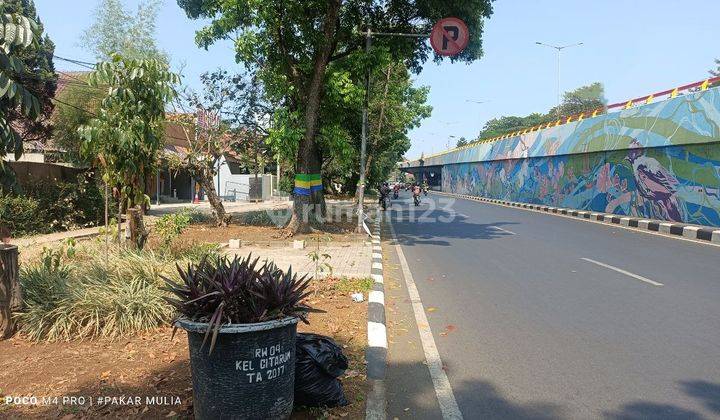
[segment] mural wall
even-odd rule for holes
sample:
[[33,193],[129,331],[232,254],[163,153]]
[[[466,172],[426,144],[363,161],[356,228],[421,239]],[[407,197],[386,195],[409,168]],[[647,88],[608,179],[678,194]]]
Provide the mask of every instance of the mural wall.
[[443,191],[538,204],[705,225],[720,226],[720,143],[652,148],[640,148],[580,154],[445,165],[442,172]]
[[[492,142],[474,144],[426,157],[424,161],[425,166],[497,160],[527,158],[639,148],[647,148],[720,142],[720,87],[710,89],[620,111],[568,123]],[[417,160],[405,165],[411,167],[420,165]]]
[[[470,145],[425,157],[423,166],[442,166],[442,191],[538,204],[714,226],[720,226],[720,86],[668,99],[496,141]],[[419,160],[401,165],[405,168],[420,167]]]

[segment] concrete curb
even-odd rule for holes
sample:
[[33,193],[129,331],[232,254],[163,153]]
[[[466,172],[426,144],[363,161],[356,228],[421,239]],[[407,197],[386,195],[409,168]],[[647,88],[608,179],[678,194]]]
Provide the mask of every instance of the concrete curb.
[[381,231],[381,213],[377,214],[374,225],[374,233],[372,237],[372,261],[371,276],[374,281],[373,287],[368,296],[368,320],[367,324],[368,346],[366,352],[368,387],[366,402],[366,419],[373,420],[386,420],[385,374],[386,370],[387,348],[387,334],[386,327],[383,268],[382,264]]
[[615,224],[634,229],[657,232],[720,244],[720,229],[716,228],[650,219],[639,218],[596,212],[563,208],[559,208],[542,205],[507,201],[476,196],[433,191],[433,193],[454,197],[500,205],[557,214],[611,224]]

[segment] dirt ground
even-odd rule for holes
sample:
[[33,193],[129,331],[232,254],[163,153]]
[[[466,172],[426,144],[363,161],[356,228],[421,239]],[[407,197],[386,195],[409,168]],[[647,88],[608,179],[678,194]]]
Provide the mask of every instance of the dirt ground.
[[[18,336],[0,343],[0,418],[60,418],[66,420],[104,417],[117,418],[192,418],[192,389],[186,337],[181,331],[171,340],[171,328],[165,327],[140,335],[111,341],[105,340],[45,343],[32,343]],[[331,409],[308,409],[296,407],[292,419],[337,418],[364,418],[366,386],[366,370],[364,358],[366,335],[367,303],[351,303],[347,292],[333,279],[325,279],[318,289],[318,294],[308,299],[308,304],[327,312],[310,314],[310,325],[299,324],[299,332],[313,332],[333,337],[342,347],[349,360],[349,368],[341,379],[350,405]],[[5,403],[5,396],[22,397],[37,397],[42,403],[42,397],[58,397],[58,401],[50,400],[48,405],[14,405]],[[140,396],[143,402],[138,405],[123,404],[120,399],[97,405],[98,397],[115,397]],[[145,397],[164,397],[165,405],[145,405]],[[85,397],[84,404],[71,398]]]
[[335,222],[326,226],[327,231],[304,234],[297,234],[290,238],[284,237],[282,230],[275,227],[232,225],[225,227],[218,227],[208,224],[193,224],[181,235],[180,241],[190,241],[227,243],[231,239],[239,239],[245,244],[260,244],[281,243],[286,244],[296,240],[311,240],[318,235],[331,238],[333,242],[347,242],[362,241],[367,235],[359,235],[353,232],[355,227],[353,222]]

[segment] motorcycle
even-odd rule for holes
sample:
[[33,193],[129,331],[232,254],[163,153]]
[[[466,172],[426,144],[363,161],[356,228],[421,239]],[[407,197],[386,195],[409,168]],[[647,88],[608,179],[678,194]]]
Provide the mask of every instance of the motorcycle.
[[393,194],[393,199],[398,199],[399,197],[398,191],[394,191]]
[[413,196],[414,200],[414,204],[415,206],[419,206],[420,202],[420,198],[419,195],[415,195]]
[[426,197],[428,194],[428,189],[426,188],[423,189],[423,193]]

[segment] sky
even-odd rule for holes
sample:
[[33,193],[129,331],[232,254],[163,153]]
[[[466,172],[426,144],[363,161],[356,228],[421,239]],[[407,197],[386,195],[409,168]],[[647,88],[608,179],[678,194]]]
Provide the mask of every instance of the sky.
[[[613,103],[705,79],[719,54],[720,27],[717,20],[720,15],[720,0],[609,0],[599,1],[555,0],[499,0],[494,3],[494,13],[486,23],[483,35],[484,57],[470,65],[446,61],[438,65],[428,62],[415,81],[417,85],[430,86],[429,102],[433,109],[433,114],[409,134],[413,145],[405,156],[412,158],[446,149],[461,137],[474,138],[487,120],[504,115],[526,115],[533,112],[546,112],[557,102],[557,52],[553,49],[537,45],[536,41],[555,45],[584,44],[563,50],[561,57],[561,90],[566,91],[597,81],[604,83],[607,100]],[[165,0],[159,16],[157,39],[160,47],[170,54],[174,66],[184,65],[183,73],[189,86],[199,87],[199,74],[220,67],[240,71],[242,67],[235,63],[232,45],[228,42],[218,43],[207,51],[197,48],[194,42],[195,31],[203,26],[203,22],[189,20],[173,0]],[[78,45],[80,33],[92,23],[93,11],[99,0],[35,0],[38,13],[55,44],[58,56],[93,62],[93,55]],[[83,70],[71,64],[56,61],[57,70]],[[124,0],[125,5],[133,9],[137,8],[138,0]]]

